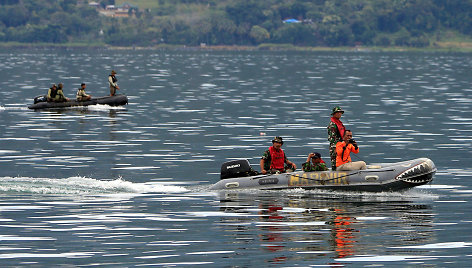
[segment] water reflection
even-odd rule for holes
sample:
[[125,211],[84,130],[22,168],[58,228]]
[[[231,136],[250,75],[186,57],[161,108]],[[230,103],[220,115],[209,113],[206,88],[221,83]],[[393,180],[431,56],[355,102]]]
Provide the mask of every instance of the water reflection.
[[334,209],[335,215],[335,219],[329,224],[333,227],[331,230],[331,241],[334,247],[334,250],[337,258],[343,258],[354,254],[354,244],[358,241],[354,234],[360,232],[350,227],[354,222],[355,218],[342,215],[347,213],[341,209]]
[[[6,90],[0,91],[0,159],[2,202],[8,211],[16,203],[20,211],[2,212],[0,234],[18,237],[19,241],[4,245],[0,259],[13,257],[9,266],[21,266],[37,260],[15,255],[16,248],[27,248],[21,254],[52,251],[95,252],[93,257],[78,259],[73,255],[75,264],[85,266],[114,263],[118,266],[148,265],[177,266],[212,263],[219,267],[230,265],[241,267],[266,266],[270,264],[289,266],[342,266],[345,262],[389,260],[400,261],[407,265],[437,266],[438,260],[425,261],[427,250],[435,248],[435,254],[459,258],[450,261],[460,267],[470,263],[470,238],[463,234],[470,224],[470,149],[471,115],[471,58],[469,54],[439,53],[348,53],[232,52],[98,51],[75,52],[53,50],[0,51],[0,84]],[[331,108],[339,104],[346,112],[343,122],[356,132],[363,149],[360,157],[369,163],[389,162],[426,156],[434,161],[439,170],[433,183],[442,200],[434,201],[418,192],[402,194],[367,195],[314,192],[234,192],[215,198],[213,193],[182,193],[181,185],[204,187],[217,181],[220,164],[231,159],[247,158],[254,166],[274,135],[281,135],[288,141],[284,146],[290,159],[301,165],[310,151],[327,152],[326,126]],[[77,85],[85,80],[94,96],[107,95],[106,82],[111,57],[121,71],[121,93],[129,95],[130,103],[125,110],[90,106],[85,109],[36,112],[26,109],[33,96],[45,93],[51,81],[61,80],[67,85]],[[83,194],[120,193],[122,187],[127,192],[147,193],[115,201],[98,198],[84,202],[78,201]],[[52,244],[20,241],[21,237],[43,237],[55,238]],[[43,266],[70,265],[71,261],[53,259]],[[148,190],[149,182],[171,183],[172,188],[157,185]],[[55,200],[55,195],[64,195],[65,200]],[[69,78],[59,69],[75,75]]]
[[[301,259],[307,260],[321,260],[327,258],[340,259],[358,255],[375,254],[381,255],[390,247],[427,244],[435,240],[433,229],[434,216],[430,205],[418,203],[418,196],[412,195],[387,194],[366,196],[359,194],[353,194],[348,196],[335,193],[326,192],[286,194],[282,192],[274,201],[274,195],[267,193],[252,194],[235,192],[220,194],[220,210],[230,214],[226,217],[222,216],[220,224],[226,233],[231,236],[233,242],[244,246],[253,238],[255,232],[260,250],[265,251],[268,256],[266,262],[270,263]],[[402,249],[388,250],[398,254],[402,253]],[[241,217],[234,217],[234,213],[238,213]],[[425,253],[418,250],[417,254]]]

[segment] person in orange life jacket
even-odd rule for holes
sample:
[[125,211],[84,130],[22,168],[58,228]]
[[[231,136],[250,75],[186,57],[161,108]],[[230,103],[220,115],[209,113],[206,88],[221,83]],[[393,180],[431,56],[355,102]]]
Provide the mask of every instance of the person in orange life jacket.
[[262,174],[282,172],[291,172],[296,169],[296,165],[292,162],[288,160],[284,152],[281,148],[283,144],[283,139],[277,135],[272,141],[273,145],[269,149],[265,151],[261,159],[260,164],[261,172]]
[[359,150],[358,146],[355,140],[352,139],[352,132],[349,130],[345,130],[343,141],[337,143],[336,148],[337,157],[336,162],[337,167],[336,168],[337,172],[338,171],[361,170],[366,169],[366,163],[363,161],[351,162],[350,152],[357,154]]

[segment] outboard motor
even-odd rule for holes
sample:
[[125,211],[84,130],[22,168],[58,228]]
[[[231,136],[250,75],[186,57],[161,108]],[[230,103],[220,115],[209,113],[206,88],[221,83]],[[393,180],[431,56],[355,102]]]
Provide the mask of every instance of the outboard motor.
[[220,179],[224,179],[240,177],[244,177],[256,175],[258,174],[257,172],[253,170],[250,164],[247,159],[242,159],[244,160],[235,160],[226,162],[222,164],[221,168]]
[[45,102],[47,101],[47,97],[44,95],[40,95],[42,96],[38,96],[34,98],[34,104],[41,102]]

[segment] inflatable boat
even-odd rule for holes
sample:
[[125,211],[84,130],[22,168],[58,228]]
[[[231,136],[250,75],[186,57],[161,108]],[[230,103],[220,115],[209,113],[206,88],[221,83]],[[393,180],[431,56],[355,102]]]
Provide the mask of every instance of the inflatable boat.
[[47,102],[46,96],[39,96],[34,98],[34,104],[27,107],[30,109],[47,109],[62,108],[78,106],[86,106],[100,104],[104,105],[117,106],[125,105],[129,102],[127,96],[123,95],[116,95],[114,96],[108,96],[93,98],[87,101],[82,101],[72,100],[65,102]]
[[385,163],[368,166],[366,170],[344,171],[339,171],[297,172],[261,175],[254,171],[247,160],[235,160],[224,163],[221,168],[220,181],[211,186],[209,190],[244,189],[253,189],[270,190],[302,188],[307,190],[314,189],[357,191],[379,192],[390,191],[401,191],[431,182],[436,171],[437,170],[433,161],[427,158],[419,158],[414,160],[392,163]]

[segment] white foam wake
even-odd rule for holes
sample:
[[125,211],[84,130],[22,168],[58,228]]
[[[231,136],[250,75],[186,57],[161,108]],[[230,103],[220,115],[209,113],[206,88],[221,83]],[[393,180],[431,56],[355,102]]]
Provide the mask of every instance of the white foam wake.
[[101,104],[98,104],[94,105],[90,105],[85,107],[90,111],[102,111],[119,110],[126,110],[126,107],[124,106],[113,106]]
[[40,194],[79,195],[115,194],[124,193],[149,193],[153,192],[164,193],[177,193],[189,191],[186,188],[179,186],[150,183],[133,183],[122,179],[108,180],[99,180],[91,178],[81,177],[73,177],[61,179],[47,178],[10,177],[0,177],[0,193],[10,192]]

